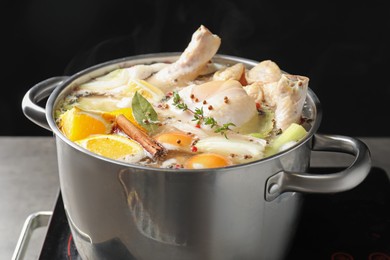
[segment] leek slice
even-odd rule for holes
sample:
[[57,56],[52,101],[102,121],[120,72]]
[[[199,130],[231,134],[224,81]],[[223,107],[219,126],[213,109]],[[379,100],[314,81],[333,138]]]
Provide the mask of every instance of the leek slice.
[[254,137],[263,139],[267,138],[270,134],[274,127],[274,121],[275,117],[274,112],[269,109],[265,109],[263,110],[264,114],[260,116],[260,119],[261,121],[259,125],[258,132],[249,134],[249,135]]
[[279,152],[283,150],[282,148],[288,146],[289,147],[297,142],[307,135],[307,131],[306,130],[302,125],[294,123],[292,123],[283,133],[275,138],[266,148],[265,152],[266,156],[270,156]]

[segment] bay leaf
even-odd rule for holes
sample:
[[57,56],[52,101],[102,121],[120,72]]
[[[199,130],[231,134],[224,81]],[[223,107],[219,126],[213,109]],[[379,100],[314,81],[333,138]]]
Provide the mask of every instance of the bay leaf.
[[149,132],[153,132],[157,130],[158,126],[157,124],[158,118],[158,116],[152,105],[149,103],[150,102],[137,92],[136,92],[132,100],[132,107],[133,115],[136,121],[145,129]]

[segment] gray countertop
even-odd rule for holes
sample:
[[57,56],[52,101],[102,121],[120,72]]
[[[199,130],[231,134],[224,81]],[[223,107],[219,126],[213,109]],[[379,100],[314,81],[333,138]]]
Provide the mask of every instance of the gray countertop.
[[[59,190],[59,180],[57,172],[57,161],[55,145],[55,141],[53,137],[0,137],[0,204],[1,208],[0,221],[0,259],[11,259],[12,255],[14,251],[24,223],[28,216],[33,213],[41,211],[53,211]],[[363,138],[359,138],[368,145],[372,155],[373,166],[385,169],[388,174],[390,173],[390,137],[378,138]],[[351,161],[351,156],[332,153],[316,152],[312,155],[311,166],[347,166]],[[36,259],[40,251],[40,244],[37,242],[36,248],[31,250],[33,252],[26,255],[26,259]],[[45,234],[43,230],[40,241]]]
[[[55,145],[55,140],[51,137],[0,137],[0,203],[1,207],[0,222],[0,259],[11,259],[11,258],[24,223],[28,216],[34,212],[43,211],[53,211],[59,187],[59,178],[57,172],[57,161]],[[26,258],[35,259],[27,255]]]

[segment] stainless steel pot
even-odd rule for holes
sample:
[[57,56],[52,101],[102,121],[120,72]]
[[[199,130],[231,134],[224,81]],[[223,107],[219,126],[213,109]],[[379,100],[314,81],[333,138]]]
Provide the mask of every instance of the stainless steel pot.
[[[357,139],[344,136],[316,134],[321,118],[320,102],[309,88],[304,114],[314,120],[307,137],[291,148],[274,156],[246,164],[217,169],[195,170],[156,169],[118,162],[94,154],[76,145],[65,137],[58,129],[53,118],[56,105],[70,91],[72,87],[117,68],[160,61],[173,61],[179,57],[177,53],[136,56],[112,61],[89,68],[70,77],[54,77],[32,87],[26,94],[22,103],[23,112],[30,120],[54,133],[57,148],[60,183],[65,208],[77,249],[83,259],[127,259],[150,260],[161,259],[177,260],[282,259],[286,254],[294,233],[299,215],[303,192],[316,193],[329,193],[340,192],[353,188],[363,181],[371,167],[370,153],[366,145]],[[322,175],[308,173],[311,153],[318,150],[353,154],[355,159],[351,166],[339,172]],[[215,58],[216,62],[232,63],[241,62],[250,67],[256,65],[256,61],[218,54]],[[49,96],[45,109],[39,106],[37,102]]]

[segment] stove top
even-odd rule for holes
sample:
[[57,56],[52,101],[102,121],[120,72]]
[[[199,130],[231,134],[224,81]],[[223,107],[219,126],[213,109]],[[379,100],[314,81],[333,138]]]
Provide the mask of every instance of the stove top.
[[[390,198],[389,179],[385,171],[381,168],[373,167],[368,176],[358,187],[346,192],[334,194],[306,194],[301,217],[297,232],[287,259],[315,259],[350,260],[354,259],[385,260],[390,260]],[[50,221],[39,259],[44,260],[58,259],[77,260],[81,259],[77,253],[65,214],[61,194],[59,193],[58,199]],[[330,172],[330,168],[314,168],[311,172],[323,173]]]

